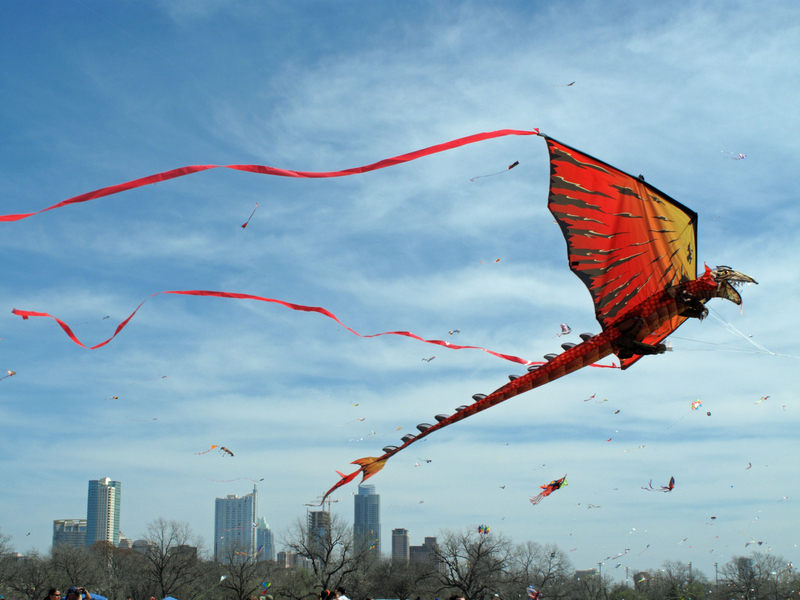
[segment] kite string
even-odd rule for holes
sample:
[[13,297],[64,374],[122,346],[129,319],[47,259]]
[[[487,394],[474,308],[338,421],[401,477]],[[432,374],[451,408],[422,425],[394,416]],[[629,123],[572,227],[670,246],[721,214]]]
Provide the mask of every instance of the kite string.
[[712,308],[708,307],[712,318],[716,319],[718,325],[724,329],[740,337],[754,346],[762,353],[789,358],[800,359],[800,357],[776,353],[769,350],[746,335],[721,316],[722,315]]

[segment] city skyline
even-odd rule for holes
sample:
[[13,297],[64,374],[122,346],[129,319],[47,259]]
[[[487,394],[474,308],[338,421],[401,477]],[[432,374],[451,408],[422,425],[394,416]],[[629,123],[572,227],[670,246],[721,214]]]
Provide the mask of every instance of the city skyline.
[[[258,516],[258,486],[254,483],[252,492],[241,497],[231,494],[215,499],[215,516],[213,556],[215,560],[222,560],[226,551],[235,547],[237,551],[255,555],[266,560],[275,560],[276,551],[273,532],[264,516]],[[112,539],[98,539],[94,541],[113,541],[112,524],[116,524],[116,546],[121,547],[120,540],[125,538],[127,547],[144,540],[123,536],[120,525],[121,491],[122,483],[106,477],[99,480],[90,480],[87,495],[87,519],[53,519],[53,530],[51,547],[61,543],[79,547],[89,546],[87,538],[87,525],[90,513],[95,521],[104,524],[96,530],[105,532]],[[353,536],[357,544],[360,536],[371,545],[371,550],[382,556],[380,540],[380,496],[376,491],[376,486],[359,484],[359,493],[353,495]],[[306,510],[307,531],[309,535],[323,537],[331,522],[330,508],[318,510]],[[414,552],[425,554],[436,541],[436,537],[424,536],[421,546],[411,546],[409,530],[393,528],[391,557],[395,551],[395,531],[402,532],[404,560],[410,560]]]

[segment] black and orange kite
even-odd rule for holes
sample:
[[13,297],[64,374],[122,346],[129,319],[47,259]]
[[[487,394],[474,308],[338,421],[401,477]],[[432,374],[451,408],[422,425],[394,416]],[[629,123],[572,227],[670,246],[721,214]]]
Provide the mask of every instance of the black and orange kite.
[[[437,414],[435,424],[421,423],[417,427],[420,433],[403,436],[401,446],[385,446],[381,456],[361,458],[353,462],[359,469],[342,477],[322,498],[361,474],[365,480],[381,470],[389,458],[431,433],[586,366],[599,366],[596,361],[615,353],[625,370],[645,355],[664,353],[667,345],[661,343],[687,319],[707,316],[706,301],[717,296],[741,305],[737,286],[756,281],[727,267],[706,268],[703,275],[697,278],[697,214],[647,183],[640,177],[634,177],[534,130],[528,131],[507,129],[473,135],[355,168],[329,172],[303,172],[258,165],[225,165],[226,168],[268,175],[299,178],[324,178],[348,176],[380,169],[484,140],[511,135],[520,136],[539,135],[545,139],[550,153],[551,176],[548,206],[565,236],[569,266],[589,290],[602,331],[598,335],[581,334],[582,344],[563,343],[564,353],[545,355],[547,362],[535,362],[474,346],[461,346],[438,340],[426,340],[405,330],[364,336],[347,327],[353,334],[363,337],[402,335],[450,349],[476,348],[513,362],[529,365],[527,374],[510,377],[511,381],[490,394],[475,394],[473,404],[456,407],[454,414]],[[218,165],[198,165],[180,168],[82,194],[33,213],[0,215],[0,222],[16,221],[75,203],[85,202],[151,184],[222,166]],[[344,325],[328,310],[253,295],[203,290],[184,290],[159,293],[257,300],[280,304],[290,309],[322,314]],[[65,323],[48,314],[14,309],[13,313],[23,317],[52,317],[75,343],[85,347]],[[144,302],[116,328],[114,336],[89,348],[94,350],[110,342],[135,315]]]

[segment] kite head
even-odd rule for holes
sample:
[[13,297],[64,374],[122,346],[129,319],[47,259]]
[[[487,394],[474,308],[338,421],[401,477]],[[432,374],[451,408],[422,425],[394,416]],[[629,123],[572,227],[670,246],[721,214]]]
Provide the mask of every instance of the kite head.
[[729,300],[738,305],[742,305],[742,299],[737,289],[741,286],[748,283],[758,284],[753,278],[738,272],[726,266],[717,266],[713,271],[706,266],[706,275],[710,275],[711,279],[717,284],[717,290],[715,296]]

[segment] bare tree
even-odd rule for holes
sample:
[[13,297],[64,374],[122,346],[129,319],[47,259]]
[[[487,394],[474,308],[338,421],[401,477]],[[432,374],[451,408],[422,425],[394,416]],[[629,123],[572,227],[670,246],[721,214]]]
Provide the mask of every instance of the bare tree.
[[148,531],[144,538],[147,544],[144,556],[148,564],[146,575],[148,583],[162,598],[168,596],[177,596],[179,591],[183,591],[182,598],[190,598],[199,593],[198,585],[203,578],[201,564],[197,555],[201,548],[203,542],[195,537],[189,524],[159,518],[148,525]]
[[[55,577],[54,582],[63,587],[68,587],[72,585],[93,586],[98,582],[99,561],[88,548],[75,547],[67,544],[59,544],[52,547],[50,562],[52,573]],[[99,546],[108,542],[98,542]]]
[[230,546],[225,549],[223,558],[219,570],[226,578],[221,582],[220,587],[231,592],[229,596],[238,600],[243,600],[249,596],[256,596],[262,582],[267,581],[269,573],[274,570],[274,563],[263,561],[257,561],[257,557],[246,552],[244,547],[240,549]]
[[290,596],[297,599],[312,596],[318,591],[324,589],[332,590],[340,586],[347,586],[351,577],[368,558],[370,551],[367,545],[357,545],[354,540],[351,525],[334,513],[329,519],[325,527],[310,531],[307,522],[300,517],[282,537],[283,545],[291,552],[307,559],[308,567],[314,578],[314,589],[309,590],[301,596]]
[[574,578],[571,585],[571,590],[570,597],[582,600],[608,600],[610,588],[612,583],[611,577],[607,574],[594,573],[590,575]]
[[513,544],[501,534],[484,535],[472,529],[462,532],[445,531],[433,552],[442,569],[436,574],[440,583],[439,592],[446,590],[456,590],[468,600],[483,600],[494,595],[502,587],[509,577],[509,571],[513,562]]
[[[511,569],[513,573],[513,582],[517,587],[522,586],[533,585],[548,599],[558,600],[569,595],[570,591],[570,578],[572,571],[571,564],[567,555],[554,544],[542,545],[529,541],[525,543],[517,545],[514,552]],[[508,591],[505,596],[510,596]]]
[[47,591],[52,584],[53,576],[50,566],[49,561],[40,556],[37,552],[32,552],[24,556],[12,559],[14,567],[8,587],[28,600],[39,600],[46,595]]
[[400,600],[405,600],[417,596],[432,595],[439,586],[436,565],[432,560],[385,560],[374,563],[366,578],[372,583],[362,591],[359,587],[355,588],[354,595],[384,598],[396,598]]
[[0,530],[0,589],[4,586],[11,580],[14,569],[13,559],[11,555],[14,551],[13,545],[11,544],[12,536],[8,534],[4,534]]
[[758,552],[754,552],[750,557],[735,557],[721,568],[722,581],[726,588],[728,593],[744,600],[766,600],[789,597],[783,592],[788,591],[788,585],[791,579],[791,567],[787,567],[783,557]]

